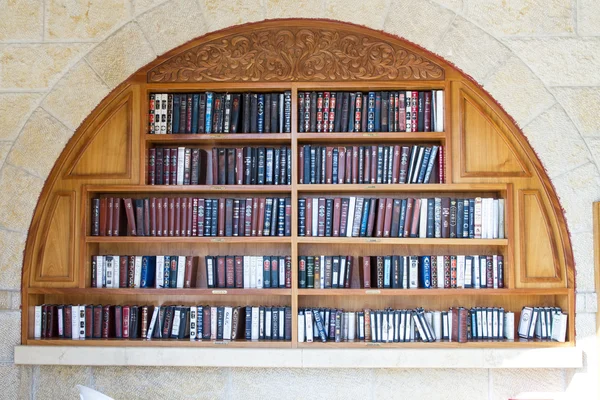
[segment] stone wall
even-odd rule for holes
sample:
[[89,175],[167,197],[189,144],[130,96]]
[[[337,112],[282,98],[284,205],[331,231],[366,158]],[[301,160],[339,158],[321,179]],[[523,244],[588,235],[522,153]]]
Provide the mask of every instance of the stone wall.
[[[593,265],[592,202],[600,199],[600,48],[600,3],[596,0],[263,0],[255,1],[233,0],[0,0],[0,216],[0,366],[1,398],[46,399],[75,398],[74,384],[90,385],[118,399],[151,398],[266,398],[278,395],[271,387],[256,382],[285,380],[290,398],[412,398],[504,399],[522,392],[548,392],[574,398],[580,390],[597,391],[596,294]],[[585,351],[585,367],[581,370],[274,370],[266,369],[23,367],[13,365],[13,346],[19,343],[20,317],[20,278],[24,242],[38,195],[54,162],[80,122],[108,92],[141,66],[168,50],[206,32],[245,22],[287,17],[328,18],[357,23],[404,37],[448,59],[485,87],[517,121],[538,154],[556,188],[569,225],[576,260],[577,312],[576,319],[577,345]],[[596,394],[578,394],[577,398],[596,398]]]

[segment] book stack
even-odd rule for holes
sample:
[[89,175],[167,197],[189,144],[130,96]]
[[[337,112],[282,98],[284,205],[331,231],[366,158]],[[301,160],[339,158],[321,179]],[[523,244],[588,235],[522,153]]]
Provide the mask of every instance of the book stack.
[[518,336],[525,339],[531,339],[552,340],[561,342],[565,342],[567,325],[567,314],[563,313],[559,307],[531,307],[527,306],[522,309],[518,327]]
[[214,148],[210,151],[202,149],[185,147],[169,148],[158,147],[149,149],[148,154],[148,185],[209,185],[213,184],[224,185],[291,185],[291,151],[289,146],[283,146],[279,148],[266,147]]
[[442,132],[444,128],[444,93],[441,89],[430,91],[393,91],[347,92],[322,91],[316,92],[298,92],[298,132]]
[[35,307],[34,338],[39,339],[64,338],[69,339],[173,339],[227,341],[240,339],[255,340],[291,340],[291,307],[279,306],[262,307],[246,306],[210,306],[204,305],[194,306],[172,305],[157,306],[137,305],[64,305],[44,304]]
[[149,100],[149,134],[192,134],[215,133],[291,133],[291,91],[281,93],[217,93],[213,92],[191,93],[151,93]]
[[393,237],[497,239],[504,238],[504,199],[482,198],[481,197],[460,199],[444,197],[440,198],[407,198],[403,199],[354,197],[344,198],[307,197],[298,199],[298,236],[353,237]]
[[196,286],[197,257],[172,255],[172,256],[101,255],[92,257],[91,263],[92,269],[92,278],[91,287],[96,288],[189,288]]
[[[392,255],[390,256],[369,256],[359,257],[358,264],[358,277],[355,282],[360,282],[360,288],[395,289],[428,288],[504,288],[504,257],[500,255],[452,255],[412,256]],[[355,258],[351,256],[299,256],[298,269],[299,288],[315,288],[319,289],[338,288],[354,288],[352,281]]]
[[[213,199],[178,197],[169,197],[159,198],[153,197],[140,199],[122,198],[126,217],[126,234],[130,236],[175,236],[180,237],[213,236],[291,236],[291,198],[221,198]],[[118,236],[124,233],[121,229],[125,224],[120,222],[121,198],[104,197],[92,199],[92,236]]]
[[353,146],[341,147],[305,145],[299,149],[299,184],[400,184],[413,183],[445,183],[444,153],[442,145],[425,146],[417,145],[409,146],[393,145]]
[[205,256],[206,278],[206,284],[208,288],[255,288],[259,289],[266,288],[291,288],[291,256]]

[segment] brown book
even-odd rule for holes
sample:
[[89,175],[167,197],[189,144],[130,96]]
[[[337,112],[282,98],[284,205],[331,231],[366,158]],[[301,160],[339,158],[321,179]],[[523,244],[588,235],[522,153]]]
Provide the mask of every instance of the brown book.
[[185,259],[186,264],[185,265],[184,286],[184,288],[191,288],[193,280],[194,274],[193,256],[186,256]]
[[371,155],[370,164],[370,183],[374,184],[377,183],[377,172],[378,146],[374,145],[372,147],[371,145],[370,157]]
[[236,159],[236,165],[235,169],[236,175],[236,183],[237,185],[241,185],[243,184],[244,174],[244,159],[243,155],[244,153],[244,149],[242,148],[237,148],[235,149]]
[[393,211],[393,199],[391,198],[386,198],[385,201],[385,213],[384,222],[383,233],[383,237],[390,237]]
[[107,213],[108,213],[106,221],[107,226],[106,227],[106,235],[108,236],[112,236],[113,234],[113,226],[112,228],[113,220],[114,199],[115,198],[111,197],[107,199]]
[[192,198],[188,198],[187,201],[187,217],[186,232],[185,236],[192,236],[193,218],[193,205]]
[[236,178],[235,174],[235,170],[237,162],[236,157],[236,151],[235,147],[230,149],[227,149],[226,153],[227,165],[226,180],[224,183],[228,185],[232,185],[235,184]]
[[122,306],[122,336],[124,339],[129,338],[130,316],[130,310],[131,312],[130,306],[126,305]]
[[345,182],[346,166],[345,157],[346,159],[346,148],[344,147],[338,147],[338,184],[342,184]]
[[235,260],[233,256],[226,256],[225,260],[226,276],[226,287],[229,288],[234,288],[235,286],[235,267],[234,262]]
[[170,216],[171,214],[169,209],[170,205],[169,203],[169,199],[165,197],[166,198],[162,198],[163,206],[162,205],[163,215],[163,236],[169,236],[170,234],[169,226],[170,222]]
[[225,256],[218,256],[217,259],[217,274],[216,287],[219,288],[225,288],[226,286],[226,273]]
[[165,236],[175,236],[174,232],[175,228],[175,198],[168,198],[168,233],[169,234]]
[[137,231],[134,212],[132,199],[130,198],[125,198],[123,199],[128,223],[127,231],[130,236],[137,236]]
[[450,238],[450,198],[446,197],[441,197],[441,234],[442,238]]
[[317,229],[317,233],[319,237],[321,237],[325,236],[326,203],[326,199],[322,197],[318,199],[318,212]]
[[369,212],[368,217],[366,237],[372,237],[374,232],[375,224],[375,220],[377,212],[377,204],[378,206],[377,198],[371,198],[370,201]]
[[345,176],[345,183],[348,184],[353,183],[352,181],[352,177],[354,172],[352,168],[353,162],[352,147],[348,146],[347,148],[346,146],[346,155]]
[[120,198],[114,198],[113,211],[113,221],[112,225],[113,231],[113,236],[119,236],[120,234],[121,211],[121,204],[120,206],[121,201]]
[[217,186],[218,182],[219,167],[218,158],[218,148],[214,147],[216,148],[212,148],[212,152],[211,150],[212,155],[211,159],[212,163],[212,184]]
[[253,220],[252,216],[253,206],[253,199],[248,197],[245,201],[244,219],[243,226],[243,236],[247,236],[245,237],[251,236],[252,230],[252,224]]
[[449,311],[449,317],[451,320],[451,324],[452,326],[450,334],[451,336],[451,341],[456,342],[458,342],[459,320],[458,309],[454,307],[452,307]]
[[[64,307],[64,319],[63,323],[64,329],[64,337],[67,338],[72,338],[72,309],[70,305],[68,305]],[[86,322],[86,330],[87,328],[87,320]],[[92,325],[93,324],[90,324],[90,329]]]
[[379,200],[378,198],[378,203],[376,220],[375,233],[374,237],[382,237],[383,235],[384,223],[386,208],[386,199],[380,198]]
[[312,236],[312,227],[313,223],[312,216],[312,207],[313,207],[312,203],[312,198],[306,198],[306,216],[305,220],[306,228],[306,236]]
[[[91,305],[86,305],[85,308],[85,337],[88,338],[92,338],[93,336],[93,306]],[[64,324],[65,328],[67,327],[67,322],[65,319]],[[70,308],[69,306],[65,306],[65,313],[68,308]],[[71,325],[71,319],[70,321],[69,319],[68,324]]]
[[235,274],[235,285],[233,285],[237,288],[243,288],[243,256],[235,256],[234,260]]
[[418,199],[414,199],[412,214],[410,237],[418,237],[419,233],[420,218],[421,206],[421,200],[417,198]]
[[102,236],[107,236],[107,219],[108,215],[107,208],[107,198],[100,198],[100,212],[99,235]]
[[446,255],[444,257],[443,255],[444,265],[444,288],[451,288],[451,261],[450,256]]
[[365,342],[369,342],[372,340],[371,335],[371,314],[370,309],[365,309],[364,312],[364,330]]
[[204,306],[203,309],[203,330],[202,339],[210,339],[211,337],[211,311],[209,306]]
[[304,179],[304,147],[306,146],[300,146],[298,152],[298,183],[301,184],[305,184]]
[[333,222],[332,232],[332,236],[334,237],[338,237],[340,236],[340,232],[341,210],[341,198],[334,198]]
[[410,148],[406,146],[401,147],[400,160],[399,170],[398,183],[407,183],[408,175],[407,177],[408,172],[410,153]]
[[225,219],[226,215],[225,208],[226,199],[224,198],[219,198],[218,201],[218,236],[225,236]]
[[150,200],[150,236],[156,236],[157,218],[157,209],[156,198],[152,197]]
[[349,204],[349,199],[344,197],[341,201],[341,211],[339,232],[339,236],[344,237],[346,237],[347,233],[347,223]]
[[135,284],[135,256],[129,256],[128,258],[127,279],[127,287],[130,288],[134,288]]
[[112,321],[110,309],[112,307],[109,305],[104,305],[102,309],[102,338],[110,338],[111,336],[111,325]]
[[257,230],[258,236],[263,236],[263,234],[265,218],[264,211],[265,213],[265,207],[266,199],[264,198],[259,198],[258,217],[258,221]]
[[371,258],[368,256],[363,256],[365,257],[361,257],[360,270],[360,282],[362,287],[365,288],[371,288]]
[[358,169],[359,161],[358,163],[359,151],[359,147],[357,146],[352,146],[352,184],[357,184],[358,182],[358,176],[359,172]]
[[128,278],[127,273],[128,275],[128,261],[129,257],[125,256],[121,256],[119,259],[120,266],[119,267],[119,288],[126,288],[127,286]]
[[411,198],[407,198],[407,203],[405,217],[404,232],[403,237],[407,238],[410,237],[412,223],[413,217],[413,211],[414,207],[415,199]]
[[400,172],[400,158],[401,146],[397,145],[396,144],[393,148],[392,170],[392,183],[397,185]]
[[[466,308],[460,307],[452,314],[458,314],[458,322],[457,341],[460,343],[464,343],[468,341],[468,312]],[[454,323],[454,317],[453,320]]]
[[332,184],[333,161],[333,147],[326,147],[326,161],[325,165],[326,173],[326,184]]
[[187,236],[188,211],[188,198],[185,197],[181,199],[180,212],[181,217],[180,232],[180,236]]
[[[367,184],[371,182],[371,170],[370,165],[371,167],[371,150],[370,146],[364,146],[364,152],[363,171],[364,169],[363,176],[363,182],[360,182]],[[360,161],[359,164],[360,166]]]
[[93,311],[93,338],[102,338],[103,314],[103,310],[101,305],[95,305]]
[[239,307],[233,307],[232,314],[232,330],[231,339],[234,340],[238,338],[240,336],[243,329],[242,326],[243,311],[242,307],[237,306]]
[[156,227],[155,225],[156,236],[163,236],[163,199],[161,198],[156,198],[155,202],[156,204]]
[[141,309],[141,338],[145,339],[147,335],[148,323],[148,317],[149,319],[148,310],[148,306],[142,306]]
[[182,198],[178,197],[174,199],[174,207],[173,211],[174,215],[174,231],[173,235],[176,236],[181,236],[180,234],[181,222],[181,199]]
[[149,198],[145,198],[143,202],[143,207],[144,235],[146,236],[150,236],[150,203]]

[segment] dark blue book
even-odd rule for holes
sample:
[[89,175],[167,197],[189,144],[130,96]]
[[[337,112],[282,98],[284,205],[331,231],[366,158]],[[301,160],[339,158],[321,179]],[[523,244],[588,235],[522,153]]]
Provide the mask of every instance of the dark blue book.
[[209,236],[217,236],[218,224],[217,226],[218,214],[218,199],[212,199],[212,209],[211,230],[211,235]]
[[264,133],[264,129],[265,107],[265,98],[264,94],[260,93],[258,94],[257,103],[257,129],[258,133]]
[[431,256],[422,256],[421,259],[419,274],[419,287],[424,288],[431,288]]
[[424,180],[426,172],[428,166],[431,153],[432,150],[431,147],[426,147],[424,151],[423,158],[422,162],[419,169],[419,175],[418,173],[417,183],[424,183]]
[[204,236],[211,236],[212,226],[212,202],[210,199],[206,199],[204,203],[205,203],[204,210],[205,208],[204,227]]
[[469,199],[469,238],[473,238],[475,237],[474,228],[474,215],[475,199]]
[[364,201],[361,222],[359,237],[365,237],[367,234],[368,219],[369,215],[370,203],[370,199],[365,199]]
[[366,117],[367,117],[367,131],[370,132],[374,132],[375,130],[375,92],[369,92],[368,95],[368,107],[367,111],[368,113]]
[[432,146],[431,152],[429,158],[427,169],[424,178],[423,183],[430,183],[431,177],[437,156],[438,150],[439,152],[439,146]]
[[247,340],[251,340],[252,324],[252,306],[246,306],[245,309],[245,339]]
[[317,331],[319,336],[320,337],[322,342],[326,342],[327,341],[327,337],[326,335],[322,317],[318,309],[312,309],[313,317],[315,321],[317,327]]
[[456,238],[463,238],[463,231],[464,209],[464,203],[462,199],[457,199],[456,202],[456,226],[455,228]]
[[279,286],[279,269],[283,267],[279,264],[279,257],[275,256],[272,256],[271,259],[270,271],[271,275],[271,287],[276,288],[280,287]]
[[334,147],[332,154],[333,159],[332,162],[332,183],[337,185],[338,181],[339,159],[339,152],[337,147]]
[[202,339],[203,337],[203,323],[204,317],[203,313],[204,309],[204,306],[197,306],[197,325],[196,323],[197,331],[196,338],[198,339]]
[[435,199],[433,198],[428,198],[427,201],[427,220],[426,237],[429,238],[434,238],[435,236]]
[[199,97],[200,97],[198,93],[194,94],[193,93],[192,102],[192,126],[191,133],[198,133],[198,117],[199,101]]
[[179,267],[184,267],[178,265],[178,261],[179,257],[177,256],[171,256],[170,258],[169,287],[172,288],[176,288],[177,286],[177,272]]
[[406,216],[407,200],[408,199],[402,199],[401,201],[400,216],[399,228],[398,233],[398,237],[404,237],[404,232]]
[[204,124],[205,122],[205,133],[211,133],[212,131],[212,122],[213,100],[213,93],[211,92],[207,92],[206,95],[206,106],[205,119]]
[[171,257],[169,256],[164,256],[164,263],[163,272],[164,274],[162,287],[165,288],[169,288],[170,286],[170,269]]
[[267,256],[263,256],[265,257],[262,257],[263,263],[263,288],[270,288],[271,286],[271,257]]
[[174,95],[173,96],[173,105],[172,132],[175,133],[179,133],[179,124],[180,116],[181,100],[180,95],[176,94]]
[[470,216],[470,203],[469,199],[464,199],[463,202],[463,218],[462,233],[462,237],[465,238],[469,238]]
[[384,256],[384,288],[389,288],[391,287],[392,275],[392,260],[391,256]]
[[400,256],[392,256],[392,283],[391,287],[394,288],[401,288],[401,267],[402,257]]
[[376,92],[375,97],[375,107],[374,122],[374,126],[375,132],[378,132],[382,131],[381,119],[382,113],[382,92]]
[[143,256],[142,261],[142,265],[140,285],[141,288],[153,288],[155,283],[156,269],[156,256]]

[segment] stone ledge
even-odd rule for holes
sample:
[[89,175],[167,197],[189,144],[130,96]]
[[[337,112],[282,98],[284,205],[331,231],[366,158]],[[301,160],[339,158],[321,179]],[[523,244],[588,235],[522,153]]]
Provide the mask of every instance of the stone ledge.
[[583,351],[575,347],[524,349],[319,349],[240,349],[124,347],[40,346],[15,346],[14,364],[33,365],[81,365],[104,366],[190,366],[213,367],[270,367],[293,368],[545,368],[581,368],[583,364]]

